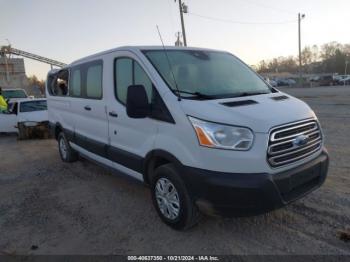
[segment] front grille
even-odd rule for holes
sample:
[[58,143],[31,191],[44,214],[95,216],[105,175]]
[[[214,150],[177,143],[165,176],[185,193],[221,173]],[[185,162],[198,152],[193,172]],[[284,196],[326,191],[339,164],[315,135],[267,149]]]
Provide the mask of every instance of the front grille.
[[321,131],[318,124],[315,120],[307,120],[278,127],[273,129],[270,133],[268,148],[267,157],[269,164],[273,167],[279,167],[293,163],[301,160],[308,156],[309,156],[316,152],[321,148],[322,144],[322,136]]

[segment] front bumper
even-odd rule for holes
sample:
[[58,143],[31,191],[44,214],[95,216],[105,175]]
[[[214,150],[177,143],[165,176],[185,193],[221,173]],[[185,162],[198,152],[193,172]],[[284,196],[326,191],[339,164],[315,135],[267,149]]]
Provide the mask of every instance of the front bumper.
[[284,206],[306,195],[321,186],[324,182],[326,178],[328,170],[329,158],[325,148],[322,153],[316,158],[305,164],[293,169],[283,172],[274,174],[260,173],[251,174],[229,173],[224,173],[188,167],[184,167],[182,174],[188,188],[201,211],[214,215],[231,216],[245,216],[261,214]]

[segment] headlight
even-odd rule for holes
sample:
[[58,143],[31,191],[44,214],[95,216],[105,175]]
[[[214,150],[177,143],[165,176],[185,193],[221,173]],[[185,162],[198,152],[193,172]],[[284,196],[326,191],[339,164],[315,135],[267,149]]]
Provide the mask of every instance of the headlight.
[[209,122],[194,118],[189,116],[189,119],[193,126],[196,132],[197,137],[200,145],[208,147],[217,148],[236,150],[249,150],[253,143],[254,135],[250,129],[246,128],[226,125]]

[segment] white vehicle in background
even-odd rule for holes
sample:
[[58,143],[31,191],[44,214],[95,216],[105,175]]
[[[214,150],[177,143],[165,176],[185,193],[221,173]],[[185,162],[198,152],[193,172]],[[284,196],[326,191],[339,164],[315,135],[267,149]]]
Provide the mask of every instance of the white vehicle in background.
[[41,125],[48,125],[48,120],[47,103],[46,99],[27,99],[29,98],[10,103],[9,104],[9,109],[7,112],[0,114],[0,133],[16,133],[20,134],[26,127],[35,127]]
[[339,81],[344,80],[342,79],[349,78],[350,76],[350,75],[334,75],[333,78],[334,80]]
[[350,76],[343,76],[341,79],[337,80],[340,85],[349,85],[350,83]]
[[278,86],[284,86],[288,87],[286,86],[290,87],[295,85],[296,83],[296,81],[292,79],[286,78],[279,78],[281,79],[276,79],[277,85]]
[[10,89],[2,89],[2,94],[4,98],[10,102],[13,102],[29,98],[26,92],[24,89],[16,88]]
[[269,82],[269,84],[273,87],[277,87],[277,82],[274,80],[270,79]]
[[274,80],[267,77],[263,77],[263,79],[273,87],[277,87],[277,82]]

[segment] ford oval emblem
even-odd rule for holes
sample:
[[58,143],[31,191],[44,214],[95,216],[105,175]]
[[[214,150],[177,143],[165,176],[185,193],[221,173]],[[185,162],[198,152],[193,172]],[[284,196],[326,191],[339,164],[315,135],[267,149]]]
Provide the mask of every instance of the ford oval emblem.
[[303,146],[307,144],[309,140],[309,137],[306,135],[301,135],[297,136],[293,141],[293,145],[295,146],[299,146],[297,147]]

